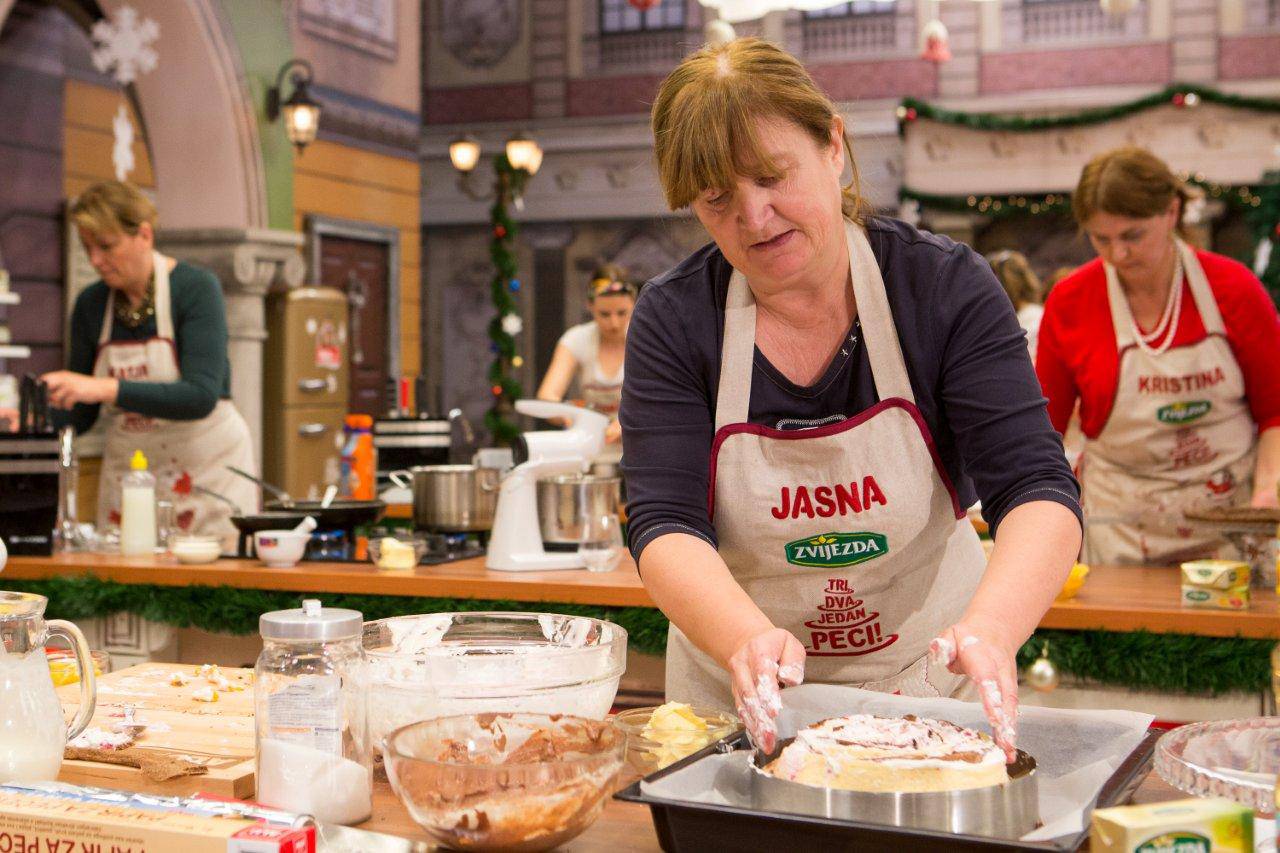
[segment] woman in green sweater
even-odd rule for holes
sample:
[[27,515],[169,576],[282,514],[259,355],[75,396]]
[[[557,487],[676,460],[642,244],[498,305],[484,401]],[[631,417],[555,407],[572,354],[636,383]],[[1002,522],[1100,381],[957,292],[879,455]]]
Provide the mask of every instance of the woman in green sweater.
[[51,404],[63,411],[59,419],[83,432],[104,416],[107,434],[98,499],[98,527],[119,523],[120,481],[137,449],[144,453],[157,480],[157,497],[174,501],[176,525],[186,532],[221,536],[229,545],[234,535],[229,506],[193,491],[192,484],[203,486],[232,499],[244,513],[257,509],[256,487],[224,469],[229,464],[252,471],[255,467],[249,427],[231,402],[226,315],[219,281],[211,272],[162,255],[154,250],[155,206],[130,184],[112,181],[94,185],[82,194],[69,213],[100,281],[88,286],[77,299],[71,319],[68,369],[45,374]]

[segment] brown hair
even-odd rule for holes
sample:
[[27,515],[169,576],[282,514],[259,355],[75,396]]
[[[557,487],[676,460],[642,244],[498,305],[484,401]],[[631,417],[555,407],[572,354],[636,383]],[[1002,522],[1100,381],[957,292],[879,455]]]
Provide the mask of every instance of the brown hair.
[[592,275],[588,290],[588,301],[592,301],[598,296],[605,296],[624,295],[634,298],[637,294],[637,288],[630,280],[624,268],[616,264],[605,264],[596,268]]
[[71,208],[69,216],[75,225],[95,235],[102,235],[118,233],[136,235],[142,222],[149,223],[154,229],[158,216],[157,209],[150,199],[132,184],[113,180],[94,184],[82,193]]
[[987,259],[998,279],[1015,307],[1019,308],[1026,303],[1038,303],[1042,301],[1042,289],[1040,281],[1024,255],[1016,251],[1002,250],[989,255]]
[[1176,232],[1185,239],[1187,235],[1181,218],[1187,204],[1196,194],[1174,174],[1165,162],[1144,148],[1126,145],[1095,156],[1084,168],[1072,197],[1072,212],[1078,224],[1082,226],[1098,212],[1139,219],[1154,217],[1165,213],[1175,197],[1180,202]]
[[[740,38],[721,45],[710,45],[686,57],[661,85],[652,109],[651,119],[659,176],[668,205],[673,210],[688,206],[699,194],[710,188],[730,188],[737,176],[776,177],[782,173],[758,140],[756,126],[760,119],[776,118],[798,126],[820,146],[828,145],[836,111],[830,99],[820,91],[801,63],[786,51],[757,38]],[[845,216],[859,222],[869,211],[861,192],[857,164],[846,136],[844,143],[852,172],[851,182],[842,188],[842,209]]]

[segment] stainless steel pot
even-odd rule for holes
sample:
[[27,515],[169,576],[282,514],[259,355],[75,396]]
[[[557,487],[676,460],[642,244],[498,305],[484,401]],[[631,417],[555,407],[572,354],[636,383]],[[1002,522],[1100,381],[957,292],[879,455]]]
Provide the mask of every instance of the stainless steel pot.
[[537,487],[538,509],[542,538],[545,544],[577,547],[581,538],[581,529],[584,507],[594,514],[617,513],[621,503],[621,480],[617,477],[604,477],[585,475],[566,475],[538,480]]
[[414,520],[415,527],[442,532],[477,532],[491,530],[498,497],[500,474],[499,470],[471,465],[432,465],[413,467],[405,471],[393,472],[390,476],[398,486],[411,488],[413,494]]

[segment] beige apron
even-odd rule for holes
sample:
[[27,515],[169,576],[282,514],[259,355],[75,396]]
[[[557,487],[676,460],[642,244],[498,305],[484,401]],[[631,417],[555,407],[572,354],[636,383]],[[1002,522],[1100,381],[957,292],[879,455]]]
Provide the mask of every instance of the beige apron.
[[[230,522],[231,509],[220,501],[192,492],[191,483],[206,487],[234,501],[244,513],[257,510],[257,486],[228,472],[223,466],[228,464],[255,471],[251,437],[246,422],[230,401],[220,399],[211,413],[200,420],[173,420],[148,417],[106,405],[101,412],[106,424],[106,441],[99,487],[97,520],[99,527],[119,524],[121,478],[128,470],[133,451],[140,449],[146,455],[151,473],[156,477],[156,499],[173,501],[175,525],[181,532],[222,537],[225,547],[233,547],[236,533]],[[162,255],[154,253],[156,337],[141,341],[111,341],[115,293],[111,291],[107,303],[93,375],[145,382],[175,382],[181,380],[172,318],[168,262]]]
[[1225,547],[1219,536],[1194,529],[1181,518],[1182,511],[1247,503],[1251,496],[1257,433],[1247,402],[1243,375],[1226,338],[1222,317],[1195,251],[1177,241],[1190,290],[1207,332],[1204,340],[1155,355],[1137,346],[1130,309],[1113,267],[1106,265],[1108,294],[1120,361],[1117,391],[1109,418],[1097,438],[1086,441],[1081,469],[1082,501],[1087,524],[1084,555],[1087,562],[1107,564],[1170,564],[1215,554]]
[[[755,341],[756,306],[745,278],[735,270],[729,286],[708,498],[722,556],[736,580],[776,626],[792,632],[807,649],[806,682],[853,684],[879,691],[918,696],[958,695],[968,682],[927,660],[928,643],[960,619],[986,568],[984,552],[971,524],[967,521],[915,402],[878,265],[862,228],[846,222],[853,288],[879,403],[852,418],[810,429],[785,431],[747,422]],[[729,675],[673,625],[669,632],[666,662],[666,698],[732,710]]]

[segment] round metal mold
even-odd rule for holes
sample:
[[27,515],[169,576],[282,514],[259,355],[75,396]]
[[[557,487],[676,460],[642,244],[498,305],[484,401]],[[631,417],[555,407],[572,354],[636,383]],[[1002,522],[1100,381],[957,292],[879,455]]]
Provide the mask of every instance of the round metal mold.
[[753,806],[758,809],[869,823],[992,837],[1017,839],[1039,826],[1036,760],[1026,752],[1018,749],[1016,760],[1008,766],[1009,780],[1006,784],[946,792],[865,792],[831,789],[781,779],[763,771],[794,738],[780,741],[772,754],[755,753],[751,761],[751,790]]

